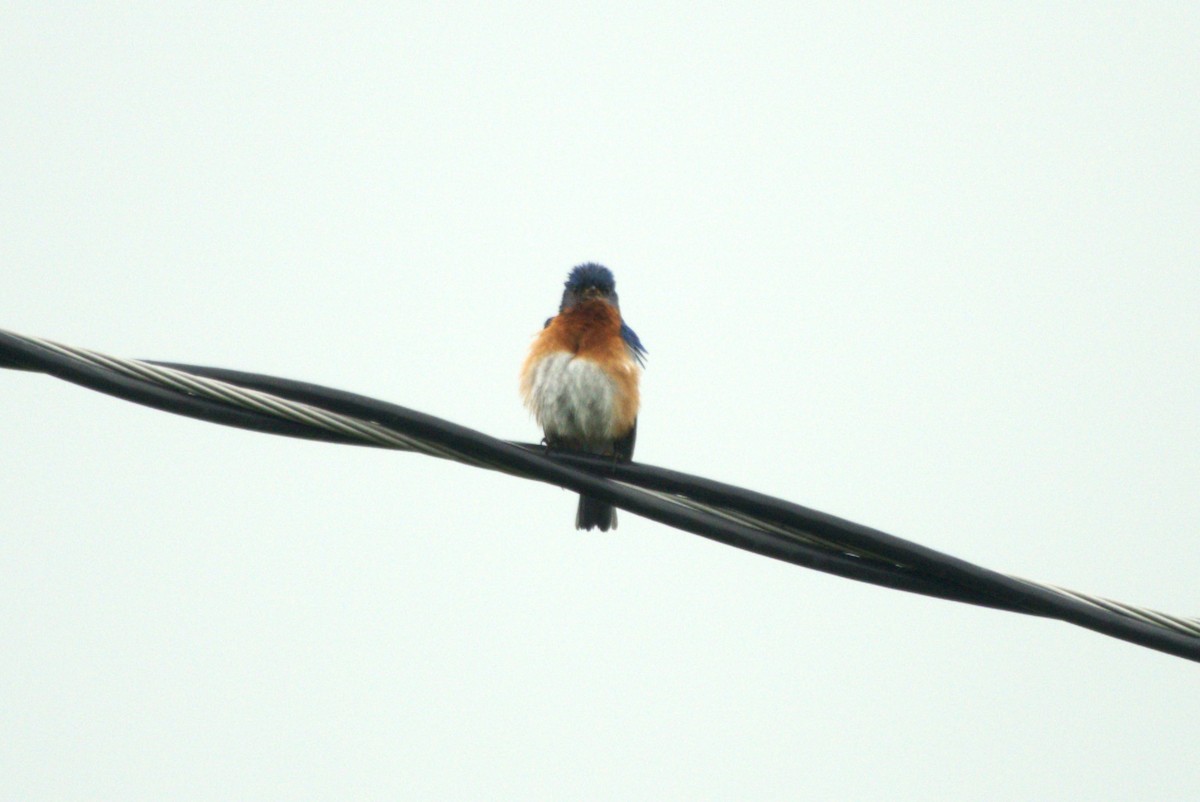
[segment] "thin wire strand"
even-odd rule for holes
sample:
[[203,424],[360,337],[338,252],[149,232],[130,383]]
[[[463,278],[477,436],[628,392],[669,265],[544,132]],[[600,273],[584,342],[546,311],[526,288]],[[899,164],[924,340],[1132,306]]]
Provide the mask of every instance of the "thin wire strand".
[[453,460],[481,468],[483,464],[475,458],[401,433],[375,423],[323,410],[311,405],[280,398],[263,392],[239,387],[227,383],[140,361],[115,357],[42,339],[19,335],[24,339],[70,357],[105,367],[185,393],[204,396],[308,425],[315,426],[385,448],[413,451],[436,457]]

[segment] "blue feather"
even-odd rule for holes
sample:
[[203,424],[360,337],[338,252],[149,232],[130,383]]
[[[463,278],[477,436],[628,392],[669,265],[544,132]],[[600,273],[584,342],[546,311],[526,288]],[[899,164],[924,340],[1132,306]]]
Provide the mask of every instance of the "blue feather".
[[645,356],[648,352],[642,344],[636,333],[626,324],[622,322],[620,334],[625,343],[630,354],[637,362],[641,366],[645,367]]

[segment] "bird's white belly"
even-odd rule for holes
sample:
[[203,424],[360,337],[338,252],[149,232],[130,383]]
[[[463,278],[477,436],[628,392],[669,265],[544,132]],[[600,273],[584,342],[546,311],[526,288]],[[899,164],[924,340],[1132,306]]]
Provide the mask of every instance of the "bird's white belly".
[[593,361],[564,352],[544,356],[535,366],[530,395],[535,416],[548,437],[568,440],[579,446],[601,449],[610,447],[614,438],[613,432],[617,389],[612,379]]

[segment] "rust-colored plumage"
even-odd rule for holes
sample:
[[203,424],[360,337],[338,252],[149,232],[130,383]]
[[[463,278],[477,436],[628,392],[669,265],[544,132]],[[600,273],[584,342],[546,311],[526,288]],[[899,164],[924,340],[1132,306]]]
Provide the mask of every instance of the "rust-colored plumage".
[[613,422],[613,437],[618,438],[625,435],[633,426],[639,408],[638,369],[621,334],[621,318],[618,310],[604,300],[588,300],[564,311],[552,319],[536,338],[521,370],[521,390],[527,406],[533,406],[532,399],[534,389],[535,365],[547,356],[563,352],[596,363],[615,384],[615,418]]

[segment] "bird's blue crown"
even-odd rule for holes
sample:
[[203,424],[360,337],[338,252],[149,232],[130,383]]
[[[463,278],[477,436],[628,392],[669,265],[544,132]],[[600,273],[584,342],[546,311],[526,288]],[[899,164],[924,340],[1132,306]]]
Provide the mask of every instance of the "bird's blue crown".
[[619,308],[619,303],[615,288],[615,280],[610,270],[601,265],[591,262],[579,265],[572,269],[564,285],[564,290],[560,307],[560,311],[570,308],[580,301],[588,290],[595,289],[600,292],[604,300]]
[[611,293],[615,291],[615,280],[611,271],[607,268],[598,264],[589,262],[579,265],[572,269],[564,286],[567,291],[577,293],[588,287],[595,287],[606,293]]

